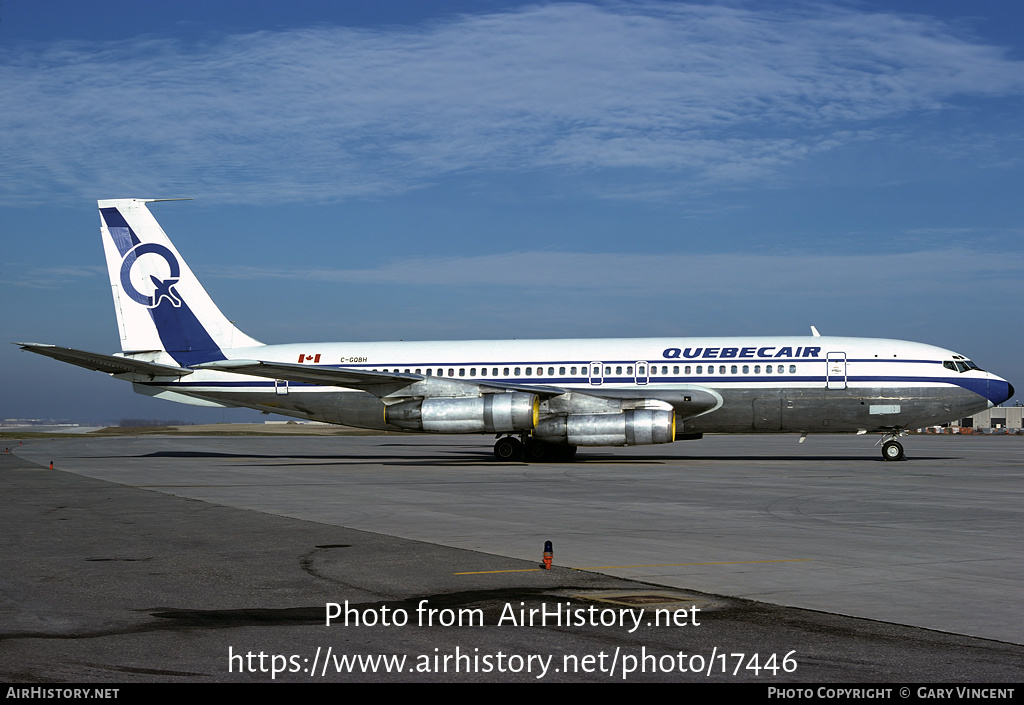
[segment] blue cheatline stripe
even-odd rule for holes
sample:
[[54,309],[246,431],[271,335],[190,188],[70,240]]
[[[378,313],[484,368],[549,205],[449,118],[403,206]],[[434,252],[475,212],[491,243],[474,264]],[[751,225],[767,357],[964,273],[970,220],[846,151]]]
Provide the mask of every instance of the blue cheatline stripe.
[[[355,369],[382,369],[386,371],[395,368],[408,368],[487,367],[525,367],[574,366],[586,368],[592,363],[599,363],[603,366],[635,365],[638,360],[621,360],[607,359],[582,362],[578,360],[509,362],[505,361],[495,362],[413,362],[391,363],[345,363],[339,366]],[[652,371],[650,375],[659,374],[653,370],[664,366],[684,366],[732,364],[798,364],[815,363],[826,364],[827,360],[822,358],[709,358],[700,360],[688,360],[684,362],[656,360],[639,360],[640,363],[647,363]],[[847,359],[847,363],[861,363],[942,364],[941,360],[879,359]],[[338,367],[339,365],[320,364],[315,367]]]
[[[806,377],[794,375],[783,378],[778,376],[753,378],[722,377],[662,379],[647,385],[635,385],[632,378],[605,378],[603,386],[618,384],[641,390],[647,389],[653,392],[673,390],[653,388],[651,384],[688,384],[701,386],[701,382],[729,383],[728,391],[745,389],[741,384],[752,382],[809,382],[825,384],[825,377]],[[850,377],[849,381],[872,383],[911,383],[958,386],[986,398],[991,394],[997,395],[1004,389],[1008,390],[1007,383],[996,383],[997,389],[989,387],[989,380],[957,380],[950,378],[926,377]],[[275,381],[211,381],[188,381],[161,383],[142,383],[148,386],[161,387],[227,389],[251,387],[274,387]],[[537,378],[458,378],[463,381],[484,385],[505,383],[528,385]],[[550,382],[565,382],[577,384],[572,390],[585,392],[594,388],[583,378],[559,379],[551,378]],[[304,387],[329,388],[335,385],[292,382],[289,386]],[[772,388],[759,387],[755,389],[763,390]]]

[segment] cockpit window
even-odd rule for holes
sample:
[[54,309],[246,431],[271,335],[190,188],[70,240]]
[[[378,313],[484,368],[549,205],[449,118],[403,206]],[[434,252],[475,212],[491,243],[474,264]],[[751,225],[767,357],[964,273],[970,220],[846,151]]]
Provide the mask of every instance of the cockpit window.
[[971,370],[981,371],[981,369],[971,361],[961,357],[959,355],[955,361],[944,361],[943,366],[944,368],[962,373]]

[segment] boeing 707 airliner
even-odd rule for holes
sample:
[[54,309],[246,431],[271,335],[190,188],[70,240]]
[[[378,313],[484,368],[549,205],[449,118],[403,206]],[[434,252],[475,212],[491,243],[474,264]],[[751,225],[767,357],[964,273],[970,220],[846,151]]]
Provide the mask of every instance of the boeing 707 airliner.
[[884,460],[904,459],[900,436],[909,429],[949,422],[1006,401],[1015,393],[1008,381],[980,369],[965,356],[930,345],[896,340],[818,336],[798,337],[675,338],[265,344],[243,333],[221,313],[146,206],[159,199],[99,200],[101,232],[123,352],[109,355],[37,343],[18,343],[23,349],[130,381],[135,391],[162,399],[214,407],[244,407],[295,417],[370,429],[448,434],[495,434],[494,457],[507,461],[571,459],[579,446],[626,446],[668,443],[715,433],[880,433]]

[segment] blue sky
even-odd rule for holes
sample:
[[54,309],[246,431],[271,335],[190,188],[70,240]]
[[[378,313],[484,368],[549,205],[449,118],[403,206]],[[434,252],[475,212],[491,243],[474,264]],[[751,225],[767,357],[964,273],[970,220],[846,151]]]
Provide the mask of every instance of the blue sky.
[[[223,310],[247,332],[264,341],[805,334],[813,323],[825,334],[902,338],[951,347],[1019,385],[1024,384],[1022,350],[1024,127],[1024,8],[1005,2],[672,3],[362,2],[90,2],[9,0],[0,5],[0,196],[2,327],[9,341],[30,340],[113,353],[119,344],[98,235],[97,198],[192,197],[192,202],[155,204],[152,210]],[[4,346],[0,351],[1,417],[238,419],[249,415],[195,409],[134,396],[127,385]]]

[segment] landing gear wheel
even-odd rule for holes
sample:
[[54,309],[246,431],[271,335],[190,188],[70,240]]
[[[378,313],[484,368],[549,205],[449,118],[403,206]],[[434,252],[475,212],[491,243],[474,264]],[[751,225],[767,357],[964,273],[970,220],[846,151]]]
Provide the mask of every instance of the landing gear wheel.
[[517,462],[523,460],[524,454],[524,448],[522,442],[513,437],[506,436],[498,440],[494,446],[494,455],[497,460],[502,461]]
[[883,444],[882,449],[882,455],[885,461],[900,461],[905,459],[905,455],[903,445],[897,441],[891,440]]
[[548,460],[552,458],[554,454],[554,450],[550,444],[540,441],[528,439],[525,445],[525,457],[528,462],[540,462]]

